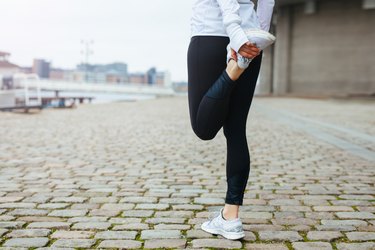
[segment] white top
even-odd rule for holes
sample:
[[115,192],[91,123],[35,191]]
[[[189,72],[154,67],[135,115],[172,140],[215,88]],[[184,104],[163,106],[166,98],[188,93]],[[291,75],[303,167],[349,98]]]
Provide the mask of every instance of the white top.
[[193,6],[193,14],[191,20],[191,36],[201,35],[225,36],[230,38],[230,46],[237,52],[244,43],[248,42],[248,39],[243,29],[258,28],[267,31],[269,31],[274,5],[274,0],[258,0],[257,11],[254,8],[254,3],[250,0],[197,0]]

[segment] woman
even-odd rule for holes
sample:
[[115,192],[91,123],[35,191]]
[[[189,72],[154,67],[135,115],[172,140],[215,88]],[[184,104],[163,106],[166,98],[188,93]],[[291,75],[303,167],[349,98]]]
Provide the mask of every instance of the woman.
[[[246,29],[261,29],[265,32],[269,30],[274,4],[274,0],[258,0],[257,12],[250,0],[196,0],[193,8],[192,25],[192,35],[188,51],[188,93],[190,117],[192,128],[196,135],[203,140],[210,140],[214,138],[219,130],[223,127],[227,143],[227,160],[226,164],[227,190],[225,201],[225,205],[215,217],[203,223],[201,228],[210,233],[219,234],[228,239],[238,239],[244,237],[244,233],[241,220],[238,218],[239,206],[243,204],[243,198],[250,170],[250,157],[246,137],[246,123],[256,84],[261,64],[261,48],[250,42]],[[240,59],[249,65],[240,67]],[[227,44],[230,49],[228,53]]]

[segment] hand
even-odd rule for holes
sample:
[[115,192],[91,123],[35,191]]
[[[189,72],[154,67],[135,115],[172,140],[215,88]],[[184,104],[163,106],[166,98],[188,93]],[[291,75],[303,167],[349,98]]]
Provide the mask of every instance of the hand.
[[[247,44],[242,45],[240,49],[239,50],[239,54],[244,57],[248,58],[252,58],[251,59],[259,55],[260,51],[255,45],[250,42],[245,43]],[[232,50],[232,54],[233,56],[233,52]]]

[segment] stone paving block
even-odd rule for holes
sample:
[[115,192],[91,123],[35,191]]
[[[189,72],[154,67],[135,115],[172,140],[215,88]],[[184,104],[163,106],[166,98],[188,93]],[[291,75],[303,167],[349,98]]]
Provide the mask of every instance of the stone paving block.
[[51,230],[47,229],[17,229],[19,230],[14,230],[10,232],[5,236],[13,238],[32,237],[43,237],[48,236],[51,232]]
[[98,216],[86,216],[82,217],[74,217],[66,219],[68,223],[69,222],[73,222],[71,223],[80,222],[107,222],[109,218],[108,217]]
[[222,205],[224,203],[224,199],[220,198],[194,198],[194,202],[195,204],[212,205]]
[[125,197],[120,200],[120,203],[155,203],[157,202],[157,198],[155,197],[149,197],[137,196],[134,196],[130,197]]
[[260,231],[259,234],[259,238],[262,240],[281,241],[290,241],[290,242],[303,240],[302,236],[297,233],[299,232],[291,231]]
[[137,234],[137,231],[104,231],[102,232],[97,232],[95,236],[96,239],[135,239]]
[[127,224],[115,225],[113,228],[113,230],[146,230],[150,228],[148,224],[144,223],[131,223]]
[[[16,247],[0,247],[0,250],[27,250],[31,248]],[[39,249],[41,248],[37,248],[35,249]]]
[[103,216],[114,217],[120,214],[121,212],[121,210],[112,210],[98,209],[94,209],[89,212],[90,217],[91,216]]
[[154,210],[130,210],[128,211],[124,211],[122,214],[122,216],[127,217],[150,217],[154,214]]
[[336,226],[355,226],[353,227],[365,226],[369,224],[365,221],[361,220],[321,220],[321,224],[325,225]]
[[25,198],[23,197],[19,197],[13,196],[15,197],[9,196],[2,196],[4,197],[0,197],[0,203],[16,202],[20,201]]
[[48,244],[49,240],[48,238],[44,237],[36,237],[34,238],[14,238],[4,241],[6,242],[2,245],[6,247],[25,247],[29,248],[36,247],[42,247]]
[[308,212],[312,211],[312,208],[308,206],[280,206],[280,211],[289,211]]
[[50,212],[48,210],[36,209],[14,209],[14,210],[8,213],[8,215],[17,215],[21,216],[32,215],[46,215]]
[[[134,208],[135,206],[135,205],[131,203],[127,204],[107,203],[109,204],[103,204],[100,208],[100,209],[109,210],[117,210],[115,211],[122,210],[130,210]],[[127,212],[129,211],[124,211]]]
[[57,239],[52,245],[52,247],[57,248],[65,247],[80,248],[89,248],[95,244],[96,240],[90,239]]
[[16,218],[17,221],[30,222],[65,222],[65,219],[63,218],[58,217],[42,216],[21,216]]
[[11,221],[15,219],[17,218],[15,216],[5,215],[0,215],[0,221]]
[[337,212],[336,215],[341,219],[375,219],[375,217],[374,213],[366,212]]
[[277,219],[304,219],[304,213],[300,212],[290,211],[284,211],[280,212],[274,212],[274,218]]
[[136,209],[144,209],[161,210],[165,210],[169,208],[169,204],[161,204],[157,203],[159,204],[150,203],[146,203],[144,204],[137,204],[135,208]]
[[353,231],[357,229],[353,226],[347,225],[317,225],[316,227],[315,225],[316,230],[321,231],[343,231],[341,232],[349,231]]
[[341,232],[333,231],[311,231],[307,233],[307,238],[310,240],[316,240],[327,241],[331,241],[343,237],[343,235]]
[[72,227],[72,229],[89,230],[105,230],[107,229],[112,225],[108,222],[78,222],[80,223],[75,223]]
[[306,212],[305,215],[306,218],[315,219],[323,219],[321,220],[325,219],[327,220],[331,219],[335,219],[334,213],[328,212]]
[[53,198],[50,202],[55,202],[60,203],[58,202],[74,203],[82,203],[86,201],[88,199],[84,197],[57,197]]
[[105,248],[124,249],[128,249],[141,248],[142,244],[142,242],[133,240],[104,240],[99,244],[98,248]]
[[80,231],[74,230],[70,231],[64,230],[57,230],[59,231],[55,231],[50,237],[52,238],[61,239],[82,239],[91,238],[95,233],[96,232],[88,231]]
[[245,249],[252,250],[288,250],[288,247],[286,245],[280,244],[271,244],[253,243],[249,243],[245,245]]
[[271,220],[274,225],[311,225],[309,226],[317,225],[318,223],[318,221],[310,219],[302,218],[295,218],[293,219],[275,219]]
[[294,199],[274,199],[269,201],[269,205],[278,206],[297,206],[301,205],[299,201]]
[[337,243],[337,249],[340,250],[374,250],[375,248],[375,242],[367,242],[365,243]]
[[27,225],[27,228],[44,228],[53,229],[51,228],[58,229],[69,229],[71,223],[63,222],[34,222]]
[[311,226],[303,225],[295,225],[293,226],[289,226],[289,229],[290,231],[305,232],[312,230],[312,227]]
[[341,199],[354,200],[374,200],[375,198],[373,195],[341,195],[339,196]]
[[178,230],[142,230],[141,234],[141,238],[144,239],[158,239],[177,238],[181,238],[181,232]]
[[191,244],[194,249],[195,248],[207,247],[212,248],[229,249],[240,248],[242,247],[242,243],[238,241],[234,241],[225,239],[195,239],[191,241]]
[[48,214],[50,216],[65,217],[69,217],[84,216],[87,212],[87,210],[80,210],[66,209],[62,209],[60,210],[55,210]]
[[21,228],[25,223],[26,222],[16,221],[0,221],[0,228]]
[[46,203],[44,204],[39,204],[37,207],[40,209],[62,209],[67,207],[71,205],[68,203]]
[[270,212],[243,212],[239,214],[240,217],[246,219],[271,219],[273,216],[274,215]]
[[173,229],[180,230],[187,230],[191,228],[191,225],[185,224],[166,224],[162,223],[160,224],[154,225],[154,229],[159,230]]
[[152,240],[146,240],[144,244],[144,248],[148,249],[161,248],[173,248],[184,249],[186,245],[186,239],[156,239]]
[[172,209],[175,210],[203,210],[204,208],[204,206],[203,205],[189,204],[182,204],[180,205],[172,205]]
[[292,245],[295,250],[331,250],[333,249],[330,243],[324,242],[293,242]]
[[375,232],[349,232],[345,234],[347,236],[349,240],[354,241],[371,241],[375,240]]
[[355,210],[352,207],[348,206],[315,206],[313,207],[314,211],[321,212],[335,212],[344,211],[348,211],[350,212]]
[[115,218],[111,218],[107,221],[113,224],[121,224],[136,223],[140,223],[142,219],[143,218],[132,218],[126,217],[128,218],[117,217],[113,217]]
[[[169,205],[176,204],[181,204],[183,206],[189,205],[189,204],[191,201],[191,199],[187,198],[160,198],[159,201],[159,203],[166,204],[171,204]],[[200,205],[196,206],[196,207],[200,207],[198,206]]]
[[174,218],[162,217],[158,217],[156,218],[148,218],[144,220],[144,222],[153,224],[166,223],[172,224],[172,223],[176,224],[180,224],[185,222],[186,219],[184,218]]

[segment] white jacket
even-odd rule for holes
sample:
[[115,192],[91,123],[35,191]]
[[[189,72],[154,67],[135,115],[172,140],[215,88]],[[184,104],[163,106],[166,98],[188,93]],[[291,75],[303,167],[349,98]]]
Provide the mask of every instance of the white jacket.
[[191,20],[191,36],[201,35],[226,36],[230,38],[230,46],[237,52],[244,43],[248,42],[248,39],[244,32],[244,29],[253,28],[257,28],[269,31],[274,5],[274,0],[258,0],[257,11],[254,8],[254,3],[250,0],[196,0],[196,1],[193,7],[193,14]]

